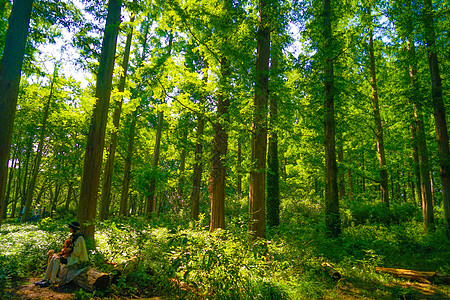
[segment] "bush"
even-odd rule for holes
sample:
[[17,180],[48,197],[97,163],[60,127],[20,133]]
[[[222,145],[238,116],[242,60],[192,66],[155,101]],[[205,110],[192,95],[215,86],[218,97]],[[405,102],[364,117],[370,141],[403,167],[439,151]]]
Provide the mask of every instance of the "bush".
[[13,282],[21,275],[20,269],[20,261],[15,257],[13,258],[2,255],[0,255],[0,299],[6,297],[6,289],[11,287]]
[[350,204],[348,208],[344,210],[343,217],[343,221],[346,226],[350,225],[354,226],[373,223],[379,223],[387,225],[392,224],[399,224],[403,222],[414,220],[421,220],[421,210],[411,203],[407,203],[403,202],[399,203],[392,203],[389,209],[382,203],[379,202],[375,204],[371,203],[356,203]]
[[173,236],[171,249],[170,266],[174,276],[192,287],[191,292],[200,297],[212,296],[217,299],[286,299],[286,294],[281,287],[275,284],[269,279],[271,276],[266,259],[268,248],[266,243],[262,241],[254,241],[247,233],[237,236],[227,231],[218,229],[213,234],[203,231],[182,230]]

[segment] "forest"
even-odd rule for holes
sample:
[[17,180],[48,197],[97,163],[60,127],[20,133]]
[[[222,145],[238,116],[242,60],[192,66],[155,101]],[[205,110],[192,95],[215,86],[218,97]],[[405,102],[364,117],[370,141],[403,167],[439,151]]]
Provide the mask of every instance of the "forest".
[[[450,24],[448,0],[287,0],[40,0],[0,0],[0,299],[142,299],[152,297],[156,299],[450,299],[450,153],[448,131],[450,96]],[[69,234],[67,223],[78,221],[86,241],[91,266],[112,278],[105,288],[92,290],[72,285],[46,288],[34,287],[32,281],[45,273],[48,249],[59,249]],[[133,270],[116,269],[133,263]]]

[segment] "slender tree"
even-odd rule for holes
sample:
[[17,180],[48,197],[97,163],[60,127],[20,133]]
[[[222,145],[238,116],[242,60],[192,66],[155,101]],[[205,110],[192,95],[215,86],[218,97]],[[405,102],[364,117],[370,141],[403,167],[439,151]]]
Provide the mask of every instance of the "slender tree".
[[82,229],[87,238],[94,240],[95,226],[94,225],[97,207],[97,201],[105,137],[106,127],[111,89],[117,38],[121,12],[122,0],[110,0],[108,4],[108,11],[102,44],[101,54],[95,94],[96,102],[93,113],[87,141],[87,145],[85,155],[80,197],[77,216],[79,221],[82,225]]
[[242,196],[242,141],[241,137],[238,137],[237,146],[237,169],[238,167],[237,176],[237,193],[239,198],[243,197]]
[[268,145],[268,154],[267,163],[268,167],[267,176],[267,225],[271,227],[275,227],[279,225],[280,221],[280,202],[279,179],[278,139],[277,127],[278,125],[278,100],[276,91],[278,82],[277,81],[279,69],[279,50],[276,46],[272,48],[272,53],[271,76],[269,83],[270,91],[269,95],[270,105],[270,129]]
[[[123,96],[119,96],[121,97],[115,101],[115,107],[113,115],[113,127],[109,144],[107,148],[108,152],[103,179],[102,196],[100,214],[100,220],[104,220],[108,218],[111,198],[111,189],[114,165],[116,148],[117,146],[117,139],[123,100]],[[133,26],[128,29],[124,54],[121,66],[123,68],[120,76],[118,89],[119,93],[123,93],[125,90],[126,80],[132,40],[133,34]],[[131,24],[134,20],[134,15],[130,20]]]
[[428,59],[431,81],[432,96],[438,149],[440,170],[444,207],[444,211],[446,223],[447,236],[450,240],[450,155],[449,140],[446,121],[446,112],[442,92],[442,84],[436,47],[436,34],[435,32],[433,6],[432,0],[424,0],[423,7],[422,5],[423,18],[428,55]]
[[322,0],[322,11],[323,23],[322,32],[323,44],[322,49],[324,81],[324,122],[325,144],[326,189],[325,190],[325,222],[327,229],[327,234],[333,237],[339,236],[341,232],[337,177],[338,173],[336,159],[335,125],[334,100],[335,95],[333,51],[332,50],[333,44],[332,17],[331,0]]
[[38,146],[33,166],[33,170],[31,176],[26,192],[25,197],[25,207],[24,214],[22,220],[27,222],[29,219],[35,187],[39,172],[41,168],[41,162],[43,154],[44,140],[46,136],[46,133],[50,107],[53,100],[53,94],[55,82],[57,78],[57,74],[58,70],[56,63],[53,75],[51,79],[50,87],[50,91],[47,102],[44,108],[44,110],[41,129]]
[[[135,137],[136,133],[137,120],[141,107],[140,103],[137,108],[134,110],[130,116],[131,118],[131,122],[128,137],[127,148],[125,160],[124,165],[124,172],[122,184],[121,194],[120,201],[119,214],[123,216],[127,216],[128,212],[128,199],[129,189],[131,178],[131,171]],[[148,44],[147,39],[150,23],[151,23],[149,18],[144,24],[144,29],[142,41],[142,52],[138,60],[137,65],[140,66],[145,59]],[[133,93],[133,98],[137,97],[139,92],[142,88],[142,82],[138,82],[138,86]]]
[[259,0],[259,22],[257,34],[257,49],[254,104],[254,109],[252,131],[251,158],[253,166],[250,172],[249,189],[250,232],[254,237],[265,238],[266,236],[265,194],[266,184],[266,163],[267,141],[267,125],[269,72],[270,42],[270,24],[268,12],[270,1],[266,0]]
[[120,216],[128,216],[128,199],[129,189],[131,178],[131,170],[133,154],[136,129],[137,118],[138,118],[139,107],[138,106],[131,115],[131,120],[130,129],[128,137],[127,148],[124,166],[124,172],[122,184],[119,212]]
[[[147,196],[146,213],[149,218],[151,217],[153,213],[156,209],[156,192],[158,180],[158,168],[159,162],[162,133],[164,118],[164,110],[160,109],[157,116],[158,119],[157,130],[155,138],[155,144],[153,153],[152,166],[153,173],[149,183],[149,187]],[[170,34],[167,48],[168,50],[166,54],[162,58],[160,62],[157,66],[157,68],[163,66],[166,61],[171,54],[173,42],[173,36],[174,35]]]
[[380,174],[380,183],[381,199],[387,208],[389,208],[389,196],[388,177],[384,141],[384,135],[381,115],[380,111],[378,87],[377,81],[376,66],[374,45],[372,13],[371,14],[372,7],[370,2],[366,8],[368,10],[365,17],[369,31],[368,36],[369,40],[368,41],[369,67],[370,75],[370,83],[372,91],[372,103],[375,122],[375,133],[376,137],[378,158]]
[[157,172],[159,161],[160,151],[162,132],[164,117],[164,113],[162,110],[158,112],[158,122],[156,135],[155,140],[155,144],[153,153],[152,168],[153,172],[152,176],[150,180],[148,193],[147,198],[146,213],[149,218],[151,217],[156,208],[156,198],[157,176]]
[[[416,169],[417,183],[422,204],[424,231],[427,232],[434,227],[434,218],[430,176],[430,170],[428,152],[426,141],[426,135],[425,126],[423,118],[423,103],[424,101],[417,76],[417,65],[416,50],[414,42],[413,19],[413,10],[411,6],[411,2],[408,0],[404,6],[402,5],[405,9],[401,11],[401,15],[404,19],[404,28],[399,26],[399,30],[404,36],[406,41],[408,64],[408,72],[410,85],[409,98],[413,108],[413,123],[412,128],[414,147],[414,160],[417,166]],[[415,196],[413,190],[413,197]]]
[[[6,36],[4,49],[2,59],[0,65],[0,157],[0,212],[3,212],[5,200],[5,194],[7,178],[7,170],[13,130],[14,118],[16,107],[23,60],[28,32],[29,23],[33,4],[33,0],[16,0],[13,4],[8,23],[9,24]],[[2,216],[0,214],[0,225],[1,227]]]
[[230,73],[230,65],[226,58],[222,58],[220,63],[221,75],[217,100],[216,122],[214,122],[213,127],[215,135],[214,136],[211,159],[211,168],[210,183],[209,187],[211,207],[210,231],[213,231],[218,228],[225,229],[225,191],[226,169],[226,158],[228,147],[228,135],[225,124],[229,122],[228,110],[230,103],[230,98],[227,87]]
[[[203,93],[201,93],[200,98],[200,105],[201,111],[197,115],[196,145],[195,151],[193,171],[193,178],[192,189],[190,197],[191,201],[191,220],[198,220],[200,208],[200,197],[201,181],[203,169],[202,157],[203,155],[203,135],[205,123],[205,120],[203,116],[204,110],[204,106],[206,95]],[[206,86],[208,78],[207,71],[207,65],[206,62],[203,71],[203,82]]]

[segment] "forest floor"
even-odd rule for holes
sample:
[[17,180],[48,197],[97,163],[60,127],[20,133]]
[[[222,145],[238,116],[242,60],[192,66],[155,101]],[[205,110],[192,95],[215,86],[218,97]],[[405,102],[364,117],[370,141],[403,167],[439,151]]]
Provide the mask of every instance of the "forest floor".
[[[430,285],[396,277],[388,273],[377,271],[377,267],[405,269],[450,275],[450,243],[443,229],[424,236],[421,222],[415,220],[386,225],[378,222],[347,226],[338,240],[325,237],[319,215],[297,208],[299,212],[285,217],[287,225],[272,231],[270,242],[249,240],[244,221],[231,223],[227,231],[218,231],[212,234],[200,223],[194,228],[174,228],[161,221],[150,223],[144,218],[117,219],[97,224],[97,248],[89,253],[92,267],[109,274],[112,270],[111,262],[123,263],[135,256],[140,257],[138,269],[132,269],[127,276],[122,276],[105,291],[86,292],[77,286],[69,284],[63,287],[54,286],[43,288],[33,285],[43,274],[47,260],[45,255],[46,249],[57,249],[66,235],[64,226],[69,220],[44,220],[38,224],[17,224],[12,222],[3,226],[0,235],[0,300],[43,300],[48,299],[69,300],[113,300],[144,299],[151,300],[184,299],[195,300],[199,299],[284,300],[322,299],[329,300],[357,300],[364,299],[383,300],[450,299],[450,286],[441,278],[436,278]],[[324,262],[342,275],[336,281],[324,267]]]
[[[450,299],[450,292],[447,286],[440,286],[422,283],[413,282],[405,281],[404,283],[398,284],[386,284],[384,288],[401,288],[405,291],[408,291],[404,297],[397,297],[397,299],[418,299],[437,300],[441,300]],[[377,297],[368,297],[364,295],[366,291],[372,293],[378,289],[378,286],[365,283],[354,284],[349,282],[347,282],[339,286],[340,291],[341,299],[377,299]]]
[[[9,299],[20,300],[45,300],[49,299],[54,300],[72,300],[77,299],[76,292],[79,288],[73,284],[68,284],[63,287],[51,287],[42,288],[33,284],[42,278],[30,277],[32,278],[26,278],[19,282],[15,288],[11,291],[11,295]],[[156,297],[150,298],[139,298],[142,300],[164,300],[164,298]],[[121,300],[124,300],[128,298],[120,298]],[[118,300],[119,298],[112,298]]]
[[[33,284],[41,278],[24,278],[11,292],[11,299],[42,300],[50,299],[55,300],[72,300],[77,299],[76,292],[80,287],[70,284],[63,287],[53,287],[41,288]],[[403,299],[416,299],[441,300],[450,299],[450,291],[447,286],[434,285],[414,282],[405,281],[404,283],[393,285],[388,284],[384,287],[401,288],[408,292],[408,296]],[[367,297],[367,292],[372,293],[378,288],[377,285],[373,285],[366,283],[352,283],[345,280],[345,277],[336,287],[339,291],[339,295],[341,295],[341,299],[377,299],[372,297]],[[156,297],[150,298],[137,298],[143,300],[164,300],[164,298]],[[123,300],[132,298],[121,298],[113,297],[113,299]]]

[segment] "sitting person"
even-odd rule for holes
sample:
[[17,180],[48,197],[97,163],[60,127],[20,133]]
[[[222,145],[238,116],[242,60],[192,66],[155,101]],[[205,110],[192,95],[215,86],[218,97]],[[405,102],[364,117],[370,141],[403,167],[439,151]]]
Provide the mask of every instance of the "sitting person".
[[60,260],[65,259],[65,263],[61,261],[61,263],[66,264],[67,262],[67,258],[69,257],[73,250],[73,246],[72,239],[70,238],[65,241],[61,250],[58,254],[60,258]]
[[47,254],[49,258],[46,273],[44,279],[34,284],[42,287],[46,287],[54,283],[57,275],[60,279],[61,283],[67,283],[72,280],[84,270],[83,263],[88,261],[88,257],[84,237],[79,231],[81,225],[75,221],[69,224],[69,230],[72,236],[67,240],[66,240],[61,251],[55,254],[54,250],[50,250]]

